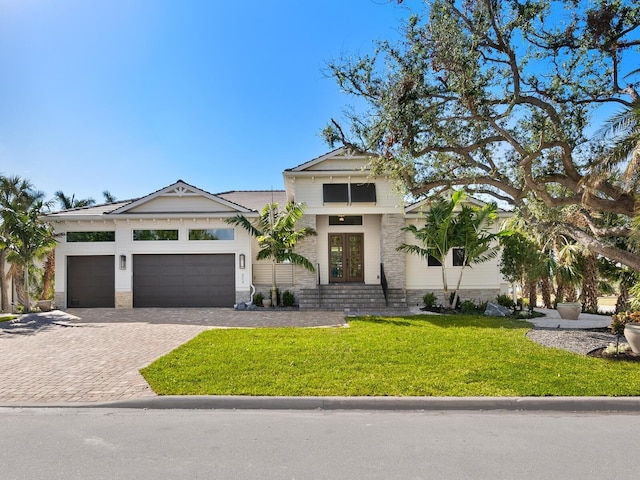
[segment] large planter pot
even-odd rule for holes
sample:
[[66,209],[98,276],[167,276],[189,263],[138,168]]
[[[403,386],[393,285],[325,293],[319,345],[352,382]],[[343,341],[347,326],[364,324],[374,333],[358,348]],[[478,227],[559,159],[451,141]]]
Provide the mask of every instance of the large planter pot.
[[52,310],[53,301],[51,300],[38,300],[37,303],[37,307],[43,312],[47,312]]
[[271,299],[263,299],[262,301],[263,307],[267,308],[271,306]]
[[625,325],[624,332],[624,336],[631,348],[634,353],[639,354],[640,352],[640,324],[636,323],[629,323]]
[[579,302],[566,302],[564,303],[558,303],[556,308],[561,318],[567,320],[577,320],[581,312],[582,306]]

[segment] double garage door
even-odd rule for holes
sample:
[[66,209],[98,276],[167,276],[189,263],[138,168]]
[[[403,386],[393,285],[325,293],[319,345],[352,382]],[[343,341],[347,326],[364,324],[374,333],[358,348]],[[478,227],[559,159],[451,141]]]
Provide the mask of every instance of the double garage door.
[[[235,256],[231,254],[177,254],[163,255],[133,255],[133,307],[231,307],[235,302]],[[67,257],[68,286],[68,306],[73,307],[113,307],[115,294],[114,282],[115,262],[114,256],[90,256],[86,257]]]

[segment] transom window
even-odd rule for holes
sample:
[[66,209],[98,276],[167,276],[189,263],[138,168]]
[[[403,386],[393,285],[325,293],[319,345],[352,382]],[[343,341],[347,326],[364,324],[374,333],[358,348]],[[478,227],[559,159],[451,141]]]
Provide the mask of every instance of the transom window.
[[221,228],[219,229],[189,229],[189,240],[234,240],[234,229]]
[[170,241],[178,241],[178,230],[166,230],[147,229],[143,230],[133,230],[133,241]]
[[329,225],[362,225],[363,221],[362,216],[344,215],[337,215],[335,216],[329,216]]
[[67,232],[66,237],[67,242],[115,242],[115,231],[78,231],[76,232]]

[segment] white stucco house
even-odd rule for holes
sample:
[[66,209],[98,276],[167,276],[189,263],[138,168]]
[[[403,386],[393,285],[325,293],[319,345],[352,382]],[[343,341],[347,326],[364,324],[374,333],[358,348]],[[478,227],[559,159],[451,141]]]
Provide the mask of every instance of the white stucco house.
[[[315,228],[317,235],[304,240],[295,249],[316,265],[315,273],[289,264],[277,264],[277,278],[280,289],[293,291],[302,309],[364,309],[421,305],[424,292],[442,292],[441,269],[415,256],[396,251],[399,244],[415,240],[400,229],[407,224],[420,222],[422,203],[406,206],[403,195],[388,178],[370,176],[365,156],[352,155],[342,148],[287,170],[283,173],[285,189],[280,191],[229,191],[213,194],[180,180],[173,184],[134,200],[55,212],[47,215],[60,239],[56,249],[55,303],[60,308],[87,307],[230,307],[237,303],[250,301],[254,288],[268,296],[271,279],[271,262],[256,262],[257,244],[242,228],[229,225],[225,220],[238,214],[252,219],[269,202],[304,202],[306,209],[301,223]],[[466,270],[460,297],[487,301],[508,288],[499,272],[497,259]],[[456,276],[455,258],[449,261],[452,278]]]

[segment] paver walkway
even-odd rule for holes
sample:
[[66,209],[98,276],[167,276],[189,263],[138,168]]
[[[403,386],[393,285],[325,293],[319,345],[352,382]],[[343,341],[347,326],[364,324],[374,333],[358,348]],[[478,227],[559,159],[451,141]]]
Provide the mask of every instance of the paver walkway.
[[138,370],[205,330],[212,328],[306,326],[331,326],[344,324],[344,314],[337,312],[261,311],[253,312],[237,312],[230,309],[71,309],[67,312],[57,311],[23,316],[12,322],[0,322],[0,404],[23,403],[93,402],[155,396]]

